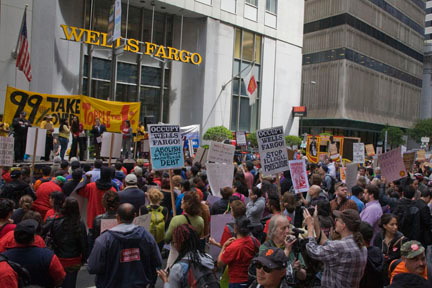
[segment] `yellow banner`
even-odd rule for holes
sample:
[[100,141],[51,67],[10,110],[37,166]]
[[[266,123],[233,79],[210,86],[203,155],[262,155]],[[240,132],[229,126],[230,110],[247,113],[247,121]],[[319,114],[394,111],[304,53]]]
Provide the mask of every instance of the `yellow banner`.
[[129,120],[134,131],[137,129],[139,120],[140,106],[140,102],[121,102],[101,100],[81,95],[73,95],[71,96],[44,94],[21,90],[8,86],[6,94],[3,119],[7,123],[11,124],[14,118],[18,117],[21,111],[26,111],[26,117],[33,126],[39,126],[44,117],[49,114],[53,116],[54,127],[58,127],[60,119],[68,118],[70,122],[73,116],[78,116],[85,129],[90,130],[94,124],[96,118],[99,118],[102,124],[106,125],[107,131],[114,132],[121,132],[125,121]]

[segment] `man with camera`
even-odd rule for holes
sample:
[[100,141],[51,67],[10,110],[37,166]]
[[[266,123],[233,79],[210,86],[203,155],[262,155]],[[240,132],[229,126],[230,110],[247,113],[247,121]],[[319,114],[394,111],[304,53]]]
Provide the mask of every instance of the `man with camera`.
[[260,256],[264,255],[268,249],[282,248],[288,258],[286,272],[287,281],[291,284],[296,284],[299,280],[301,281],[306,279],[306,270],[304,269],[305,265],[302,255],[293,249],[294,245],[298,239],[291,234],[290,224],[287,217],[279,214],[273,216],[270,220],[269,225],[267,241],[260,246],[259,253]]

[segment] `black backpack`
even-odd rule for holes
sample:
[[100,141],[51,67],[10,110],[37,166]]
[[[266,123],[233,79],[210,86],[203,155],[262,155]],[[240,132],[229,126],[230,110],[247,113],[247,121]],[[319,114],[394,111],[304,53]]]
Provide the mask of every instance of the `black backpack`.
[[410,240],[419,240],[421,231],[420,223],[421,221],[420,216],[420,212],[419,208],[412,203],[411,205],[398,205],[394,211],[394,213],[398,219],[398,223],[399,231],[406,237]]
[[182,260],[179,262],[188,263],[189,267],[186,277],[187,283],[187,287],[194,288],[220,288],[219,281],[214,271],[214,270],[208,268],[201,264],[197,263],[193,263],[187,260]]
[[15,262],[11,261],[4,255],[1,255],[0,253],[0,262],[6,261],[11,268],[17,273],[18,279],[18,287],[20,288],[26,286],[30,284],[30,274],[26,268]]

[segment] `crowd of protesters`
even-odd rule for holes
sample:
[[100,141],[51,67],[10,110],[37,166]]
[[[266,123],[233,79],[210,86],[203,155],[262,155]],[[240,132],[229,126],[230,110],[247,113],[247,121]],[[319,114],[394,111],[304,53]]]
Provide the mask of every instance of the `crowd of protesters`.
[[[369,162],[359,165],[356,186],[348,188],[340,179],[340,166],[327,157],[322,163],[307,165],[310,188],[306,193],[295,193],[289,170],[277,176],[262,176],[259,161],[236,162],[232,186],[223,188],[217,193],[212,192],[208,181],[205,167],[187,158],[184,169],[175,170],[171,180],[168,171],[153,171],[148,161],[138,160],[134,163],[122,163],[119,159],[111,168],[98,159],[90,166],[74,159],[43,166],[39,179],[31,179],[27,168],[4,169],[0,184],[0,283],[6,287],[18,287],[23,284],[44,287],[76,287],[78,273],[84,266],[90,274],[96,274],[95,287],[154,287],[159,279],[165,287],[330,287],[432,287],[432,273],[430,249],[432,244],[432,220],[431,207],[432,169],[422,163],[415,163],[408,176],[393,182],[386,181],[379,168]],[[212,236],[212,215],[230,214],[233,220],[224,226],[220,240]],[[220,250],[216,258],[209,253],[211,245]],[[139,223],[143,217],[149,220],[148,227]]]

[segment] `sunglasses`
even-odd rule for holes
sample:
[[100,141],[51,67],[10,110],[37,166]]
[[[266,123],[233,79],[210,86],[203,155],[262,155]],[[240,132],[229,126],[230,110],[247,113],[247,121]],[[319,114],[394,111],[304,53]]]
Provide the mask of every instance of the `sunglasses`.
[[272,269],[265,266],[262,263],[258,262],[255,265],[257,270],[258,269],[262,269],[265,271],[263,272],[270,273],[275,270],[277,269]]

